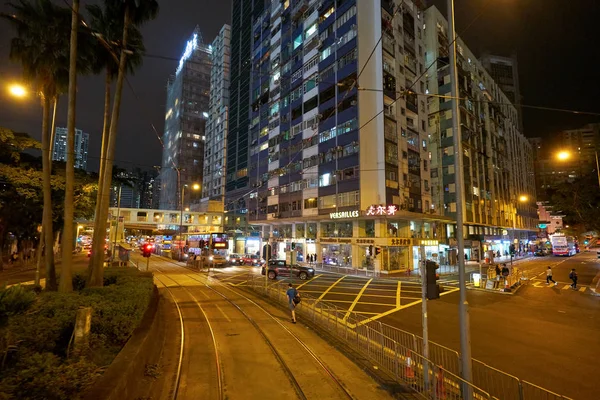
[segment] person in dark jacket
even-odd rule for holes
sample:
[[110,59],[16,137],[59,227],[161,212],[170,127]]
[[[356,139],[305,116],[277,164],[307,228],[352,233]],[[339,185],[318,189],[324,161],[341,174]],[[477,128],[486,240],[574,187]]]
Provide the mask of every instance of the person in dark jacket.
[[570,273],[569,275],[569,279],[571,279],[573,283],[570,285],[575,291],[577,288],[577,283],[578,277],[575,268],[573,268]]

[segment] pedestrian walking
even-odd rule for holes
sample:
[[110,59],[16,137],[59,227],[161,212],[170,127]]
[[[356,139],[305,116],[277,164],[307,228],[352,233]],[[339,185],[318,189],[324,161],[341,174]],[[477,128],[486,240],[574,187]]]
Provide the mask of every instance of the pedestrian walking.
[[496,264],[495,267],[496,278],[494,284],[494,288],[498,288],[500,287],[501,271],[501,270],[498,264]]
[[552,270],[550,266],[549,265],[546,271],[547,278],[547,284],[549,284],[551,280],[554,284],[555,287],[557,284],[557,282],[553,280],[553,274]]
[[577,288],[577,283],[578,277],[575,268],[573,268],[570,273],[569,275],[569,279],[571,279],[573,283],[570,285],[575,291]]
[[295,309],[296,305],[300,302],[300,298],[297,289],[296,290],[290,282],[288,285],[288,289],[286,293],[286,294],[288,298],[289,308],[291,312],[291,317],[292,323],[296,323]]

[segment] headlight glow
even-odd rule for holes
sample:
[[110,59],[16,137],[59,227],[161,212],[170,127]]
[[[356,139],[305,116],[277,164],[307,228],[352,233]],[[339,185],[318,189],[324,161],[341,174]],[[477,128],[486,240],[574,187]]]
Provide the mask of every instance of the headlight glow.
[[211,256],[209,257],[209,261],[213,261],[213,258],[215,257]]

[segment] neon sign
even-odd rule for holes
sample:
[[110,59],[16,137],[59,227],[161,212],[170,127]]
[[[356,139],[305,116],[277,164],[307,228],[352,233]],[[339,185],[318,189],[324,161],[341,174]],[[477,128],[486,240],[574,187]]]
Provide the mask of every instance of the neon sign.
[[349,211],[333,212],[328,215],[330,215],[330,219],[353,218],[357,218],[360,216],[360,212],[357,210],[353,210],[355,211]]
[[182,68],[184,63],[192,54],[195,49],[196,51],[197,45],[197,34],[194,34],[191,40],[188,41],[183,55],[176,70],[176,75],[177,73],[178,75]]
[[395,205],[372,205],[366,209],[366,216],[395,216],[399,208]]

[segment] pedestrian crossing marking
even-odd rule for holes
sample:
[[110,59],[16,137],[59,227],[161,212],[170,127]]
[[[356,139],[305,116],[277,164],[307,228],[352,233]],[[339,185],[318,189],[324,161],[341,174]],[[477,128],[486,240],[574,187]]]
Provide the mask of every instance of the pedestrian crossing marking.
[[562,288],[562,290],[566,290],[572,288],[570,286],[566,285]]
[[586,287],[581,287],[579,290],[579,292],[584,292],[586,289]]
[[542,287],[541,284],[541,282],[534,282],[533,285],[535,287]]

